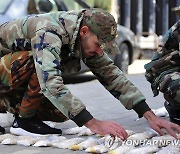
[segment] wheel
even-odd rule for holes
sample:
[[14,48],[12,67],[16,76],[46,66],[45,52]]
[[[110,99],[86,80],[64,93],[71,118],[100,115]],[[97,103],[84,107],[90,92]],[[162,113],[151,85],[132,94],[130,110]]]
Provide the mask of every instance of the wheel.
[[116,55],[115,57],[114,64],[119,68],[123,71],[122,72],[127,74],[128,73],[129,59],[130,61],[129,54],[129,49],[127,45],[128,44],[123,43],[120,47],[120,51],[121,53]]

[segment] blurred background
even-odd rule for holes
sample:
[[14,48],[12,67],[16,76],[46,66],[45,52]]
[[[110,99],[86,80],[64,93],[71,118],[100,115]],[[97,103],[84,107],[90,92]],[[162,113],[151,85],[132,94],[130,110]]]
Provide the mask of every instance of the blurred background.
[[[180,0],[8,0],[4,1],[0,1],[0,24],[10,20],[31,14],[38,14],[58,11],[79,10],[85,8],[95,7],[104,9],[110,12],[115,18],[118,24],[118,36],[116,40],[121,52],[116,54],[112,53],[108,53],[116,65],[126,74],[133,74],[144,73],[144,69],[143,67],[145,63],[149,62],[152,57],[153,53],[157,50],[159,42],[162,38],[165,33],[175,22],[179,20],[180,8]],[[82,62],[82,67],[81,72],[85,72],[89,70]],[[67,78],[67,83],[73,80],[68,81],[68,76],[65,75],[65,84]],[[79,78],[76,73],[74,78],[76,77]],[[96,78],[95,77],[91,75],[92,78]]]

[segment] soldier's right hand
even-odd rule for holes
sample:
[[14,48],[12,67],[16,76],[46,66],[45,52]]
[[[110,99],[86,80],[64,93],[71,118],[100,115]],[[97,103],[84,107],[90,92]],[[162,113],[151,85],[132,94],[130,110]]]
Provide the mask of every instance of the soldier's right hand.
[[126,140],[128,136],[128,135],[124,128],[118,124],[112,121],[101,121],[94,118],[90,120],[84,125],[87,127],[92,131],[95,133],[103,135],[110,134],[112,136],[116,136],[122,139],[122,140]]

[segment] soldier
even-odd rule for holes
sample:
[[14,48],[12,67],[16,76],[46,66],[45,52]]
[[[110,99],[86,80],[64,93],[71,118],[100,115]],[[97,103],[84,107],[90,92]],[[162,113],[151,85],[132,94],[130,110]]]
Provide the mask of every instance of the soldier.
[[39,135],[56,133],[60,134],[61,130],[51,128],[42,122],[42,120],[50,120],[60,122],[70,119],[74,121],[79,127],[84,125],[96,133],[101,134],[110,134],[125,139],[127,138],[127,133],[123,127],[111,121],[101,121],[96,119],[87,111],[85,105],[79,99],[72,95],[68,88],[63,83],[62,74],[76,72],[80,70],[80,58],[88,66],[105,88],[129,110],[134,109],[140,117],[144,116],[152,128],[163,135],[161,128],[165,128],[172,136],[176,137],[175,131],[180,132],[180,127],[177,125],[159,118],[154,115],[149,107],[145,102],[145,98],[139,90],[123,75],[122,71],[118,69],[104,51],[120,52],[115,40],[117,33],[117,25],[112,15],[105,11],[100,9],[85,9],[78,11],[60,12],[38,15],[30,16],[5,23],[0,27],[0,31],[1,45],[0,49],[1,53],[0,70],[0,95],[1,109],[15,113],[15,119],[10,130],[13,133],[19,135]]
[[155,97],[156,96],[157,96],[160,90],[164,95],[165,101],[164,105],[167,110],[169,114],[170,121],[179,125],[180,125],[180,49],[179,51],[180,45],[180,21],[179,21],[171,27],[165,35],[162,40],[156,53],[155,53],[151,62],[145,65],[146,73],[145,75],[147,80],[151,83],[151,87]]

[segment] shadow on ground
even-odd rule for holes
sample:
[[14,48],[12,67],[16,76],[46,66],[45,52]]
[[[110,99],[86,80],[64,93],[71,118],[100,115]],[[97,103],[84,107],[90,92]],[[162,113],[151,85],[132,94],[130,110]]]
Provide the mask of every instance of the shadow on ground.
[[95,75],[91,74],[81,73],[77,73],[79,74],[66,75],[62,76],[63,78],[64,85],[65,84],[72,84],[85,82],[97,79]]

